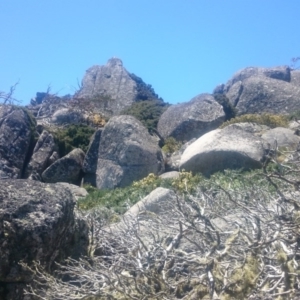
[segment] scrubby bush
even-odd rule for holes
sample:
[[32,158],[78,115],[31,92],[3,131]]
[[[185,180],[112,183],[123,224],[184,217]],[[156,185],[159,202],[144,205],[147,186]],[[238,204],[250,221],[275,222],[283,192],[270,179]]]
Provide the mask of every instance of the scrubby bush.
[[135,101],[155,100],[159,100],[163,102],[162,98],[159,97],[155,92],[151,85],[144,83],[144,81],[139,77],[132,73],[128,75],[136,82],[136,87],[137,93]]
[[[163,180],[157,176],[151,173],[146,177],[139,181],[133,182],[133,184],[127,187],[111,189],[104,189],[100,190],[95,188],[89,187],[87,188],[91,191],[87,197],[79,200],[78,205],[79,208],[85,210],[93,208],[98,206],[102,206],[111,209],[117,213],[124,213],[131,206],[146,196],[158,186],[163,186]],[[167,185],[165,182],[165,186]]]
[[292,113],[288,115],[288,119],[291,120],[300,120],[300,110],[297,110]]
[[[236,299],[300,299],[300,261],[299,250],[300,228],[299,181],[299,163],[288,165],[281,165],[281,173],[274,172],[265,164],[263,169],[248,172],[228,171],[217,173],[208,178],[202,178],[192,193],[176,193],[176,198],[171,208],[158,214],[143,213],[131,219],[121,218],[121,226],[103,224],[103,219],[90,212],[84,215],[86,219],[91,225],[91,246],[95,250],[88,259],[82,258],[78,261],[70,259],[59,265],[55,275],[50,274],[37,263],[32,267],[22,265],[32,271],[36,286],[28,287],[26,293],[39,299],[56,300],[95,299],[147,299],[151,300],[170,299],[218,299],[223,300]],[[148,184],[153,185],[156,181],[156,177],[152,175],[136,184],[140,187]],[[182,177],[188,181],[193,178],[189,173],[183,172]]]
[[87,151],[91,136],[92,136],[95,131],[95,129],[83,124],[77,125],[70,125],[64,128],[58,129],[52,132],[54,136],[55,141],[58,146],[60,158],[64,156],[74,149],[79,148],[85,152]]
[[182,144],[181,142],[177,141],[176,140],[174,137],[169,137],[164,140],[164,144],[162,148],[162,150],[166,153],[172,154],[173,153],[181,148]]
[[288,120],[287,116],[282,115],[278,115],[266,113],[264,114],[247,114],[239,116],[234,118],[229,121],[223,123],[220,127],[220,128],[224,128],[229,125],[237,123],[247,122],[259,124],[268,126],[272,128],[279,127],[288,127]]
[[164,102],[160,100],[144,100],[146,101],[141,101],[133,103],[130,107],[122,111],[120,114],[125,115],[129,115],[133,116],[143,123],[143,125],[149,130],[156,129],[158,121],[163,112],[166,110],[169,105],[169,104]]

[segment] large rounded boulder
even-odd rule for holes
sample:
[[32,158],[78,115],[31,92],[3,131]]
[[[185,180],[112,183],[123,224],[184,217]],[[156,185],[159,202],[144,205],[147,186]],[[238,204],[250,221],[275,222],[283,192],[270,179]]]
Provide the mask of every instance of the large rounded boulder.
[[104,128],[102,133],[98,151],[96,175],[96,186],[99,188],[109,188],[120,187],[130,185],[133,181],[141,179],[145,177],[150,173],[158,174],[162,172],[164,168],[163,161],[163,157],[160,149],[157,144],[155,138],[151,136],[141,122],[131,116],[125,115],[112,117]]
[[42,181],[41,175],[45,169],[49,166],[50,162],[50,158],[53,154],[56,149],[54,138],[52,134],[45,130],[44,129],[39,137],[37,142],[34,148],[33,153],[27,166],[25,170],[25,178]]
[[85,155],[85,153],[80,148],[76,148],[69,153],[65,156],[57,160],[45,170],[42,174],[42,179],[46,182],[50,183],[61,182],[66,182],[76,184],[80,184],[82,176],[82,167]]
[[228,126],[223,129],[217,129],[202,136],[189,146],[187,148],[182,155],[179,168],[187,171],[200,172],[206,175],[209,175],[217,171],[222,171],[225,169],[247,169],[258,168],[262,166],[264,155],[263,141],[260,137],[256,136],[249,132],[243,130],[234,124]]
[[21,177],[26,158],[28,154],[32,137],[34,133],[36,124],[34,120],[26,110],[20,107],[5,105],[0,105],[0,179],[11,178],[19,178]]
[[188,102],[170,106],[162,115],[158,123],[158,131],[163,138],[172,137],[179,141],[188,141],[194,138],[198,138],[202,135],[220,126],[225,120],[225,114],[221,105],[216,101],[212,95],[208,94],[200,94]]
[[299,83],[300,70],[292,70],[288,67],[282,65],[281,67],[269,68],[259,68],[255,67],[243,69],[235,74],[225,85],[219,86],[214,90],[216,92],[225,94],[231,103],[237,108],[238,114],[255,113],[269,113],[284,114],[291,113],[299,109],[300,86]]
[[31,180],[13,179],[1,180],[0,200],[0,299],[15,300],[24,300],[23,288],[32,281],[32,274],[25,268],[20,265],[21,261],[32,267],[32,262],[37,262],[43,266],[48,271],[52,271],[56,263],[70,256],[76,258],[81,254],[86,255],[88,244],[88,229],[86,224],[81,220],[76,218],[74,214],[74,208],[76,201],[75,192],[76,186],[72,189],[63,184],[47,184]]

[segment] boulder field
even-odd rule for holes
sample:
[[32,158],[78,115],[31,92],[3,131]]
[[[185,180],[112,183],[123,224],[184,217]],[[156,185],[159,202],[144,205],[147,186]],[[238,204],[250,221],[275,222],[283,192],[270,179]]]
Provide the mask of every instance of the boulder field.
[[[86,191],[79,187],[82,183],[90,184],[99,189],[110,189],[127,186],[153,173],[165,178],[178,176],[177,171],[183,170],[208,175],[226,169],[246,169],[261,168],[271,149],[299,150],[299,123],[297,119],[287,128],[280,127],[272,128],[265,125],[248,122],[238,123],[219,128],[227,118],[224,107],[216,100],[215,93],[228,100],[227,107],[236,108],[237,115],[270,113],[288,115],[300,109],[300,72],[283,66],[274,68],[247,68],[238,72],[225,84],[216,87],[213,94],[200,94],[187,102],[170,106],[160,117],[157,128],[150,131],[136,117],[118,114],[124,109],[139,101],[162,100],[155,93],[151,86],[146,84],[138,77],[124,69],[121,59],[111,58],[105,66],[93,66],[86,72],[81,88],[74,97],[59,97],[40,92],[28,107],[0,105],[0,299],[24,300],[23,289],[31,280],[28,272],[18,263],[22,262],[29,265],[38,260],[49,272],[53,271],[55,263],[69,256],[76,258],[86,254],[89,245],[88,226],[76,213],[75,205],[78,197],[86,195]],[[162,214],[167,220],[177,196],[170,190],[159,188],[129,210],[124,217],[138,216],[142,211]],[[54,134],[70,125],[82,123],[93,127],[94,132],[86,151],[77,146],[63,156]],[[88,124],[87,110],[82,107],[89,102],[95,104],[95,112],[106,118],[102,126]],[[168,138],[173,138],[183,146],[172,154],[165,154],[160,147],[158,139],[166,142]],[[282,160],[292,159],[287,151]],[[176,172],[164,173],[171,170]]]

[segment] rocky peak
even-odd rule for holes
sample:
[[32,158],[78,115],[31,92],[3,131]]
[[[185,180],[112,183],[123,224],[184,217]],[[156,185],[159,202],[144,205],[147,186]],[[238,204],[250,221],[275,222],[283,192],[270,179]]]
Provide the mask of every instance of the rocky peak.
[[103,66],[95,65],[88,69],[82,81],[82,87],[75,96],[76,98],[83,99],[90,99],[95,106],[97,111],[108,117],[110,117],[119,113],[123,110],[131,106],[135,101],[159,99],[151,86],[146,84],[137,76],[128,72],[123,66],[123,62],[118,58],[114,57],[108,60],[107,64]]
[[112,58],[108,60],[107,65],[107,66],[111,67],[120,66],[118,67],[123,67],[123,63],[122,60],[116,57],[112,57]]

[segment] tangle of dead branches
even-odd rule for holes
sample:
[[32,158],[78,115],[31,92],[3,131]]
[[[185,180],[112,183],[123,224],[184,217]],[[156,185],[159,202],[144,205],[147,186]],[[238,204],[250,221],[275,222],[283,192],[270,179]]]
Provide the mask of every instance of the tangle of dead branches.
[[[58,266],[54,274],[47,273],[37,262],[31,266],[27,266],[35,275],[35,283],[28,287],[26,293],[36,299],[86,299],[186,299],[258,299],[300,299],[300,275],[299,271],[300,257],[300,221],[299,160],[295,160],[292,164],[279,162],[271,158],[261,171],[245,174],[228,172],[226,180],[222,180],[218,177],[202,182],[194,194],[178,194],[175,202],[162,204],[162,213],[157,214],[141,210],[138,216],[124,216],[119,224],[106,224],[100,209],[85,213],[85,218],[90,225],[90,256],[79,260],[69,259]],[[295,159],[299,153],[291,153]]]

